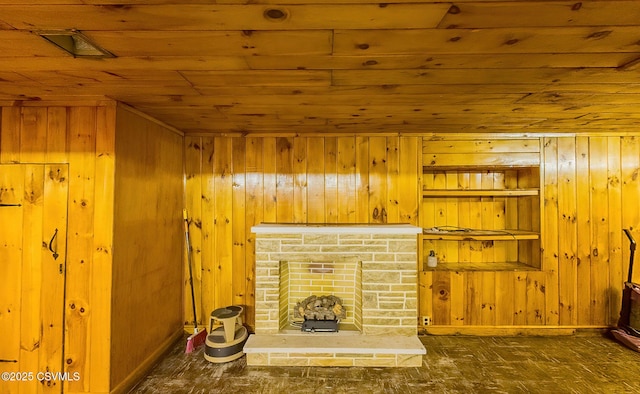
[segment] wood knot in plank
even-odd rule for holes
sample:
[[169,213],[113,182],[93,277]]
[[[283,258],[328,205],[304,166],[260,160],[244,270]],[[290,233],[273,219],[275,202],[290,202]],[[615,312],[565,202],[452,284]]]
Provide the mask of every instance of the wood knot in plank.
[[453,14],[455,15],[460,13],[461,11],[459,7],[455,5],[453,5],[449,8],[448,12],[449,14]]
[[610,30],[604,30],[606,31],[601,31],[595,32],[587,36],[587,39],[594,39],[596,40],[605,38],[611,34],[613,32]]

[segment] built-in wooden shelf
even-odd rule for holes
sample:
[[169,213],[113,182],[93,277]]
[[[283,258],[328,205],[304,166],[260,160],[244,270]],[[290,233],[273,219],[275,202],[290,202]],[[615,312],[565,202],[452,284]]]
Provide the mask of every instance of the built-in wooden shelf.
[[432,189],[430,190],[423,190],[423,197],[508,197],[531,196],[535,196],[539,195],[539,189],[460,189]]
[[426,229],[423,233],[423,240],[440,240],[463,241],[467,240],[482,241],[502,241],[525,240],[535,240],[539,239],[539,233],[535,232],[519,230],[468,230],[439,231]]
[[457,272],[474,271],[535,271],[540,269],[521,262],[480,262],[476,263],[468,262],[439,262],[436,267],[424,267],[422,271],[453,271]]
[[483,140],[451,137],[441,139],[423,138],[422,150],[421,209],[420,215],[423,232],[420,236],[422,242],[421,261],[427,263],[429,253],[433,250],[439,263],[436,268],[425,267],[425,271],[522,271],[541,270],[541,198],[544,194],[541,172],[541,140],[537,138],[500,138]]

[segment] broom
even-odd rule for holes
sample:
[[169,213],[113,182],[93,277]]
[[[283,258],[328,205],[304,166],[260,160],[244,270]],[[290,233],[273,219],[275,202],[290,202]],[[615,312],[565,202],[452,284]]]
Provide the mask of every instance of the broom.
[[184,226],[189,272],[189,277],[193,309],[194,321],[194,333],[187,338],[186,350],[185,353],[192,353],[196,348],[204,343],[207,335],[206,328],[199,330],[197,321],[195,297],[193,278],[191,263],[191,250],[189,232],[189,226],[186,208],[183,211]]

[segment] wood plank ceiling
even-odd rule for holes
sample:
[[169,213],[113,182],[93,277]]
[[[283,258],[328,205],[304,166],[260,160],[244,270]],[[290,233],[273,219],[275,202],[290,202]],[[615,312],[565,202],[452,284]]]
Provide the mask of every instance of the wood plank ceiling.
[[[413,133],[464,133],[487,132],[517,133],[638,131],[640,120],[640,0],[558,1],[462,1],[446,2],[401,0],[397,3],[375,3],[370,0],[287,0],[275,3],[265,0],[0,0],[0,100],[17,106],[23,100],[94,100],[106,97],[122,101],[187,133],[292,134]],[[37,35],[38,30],[77,29],[117,57],[109,59],[74,58]]]

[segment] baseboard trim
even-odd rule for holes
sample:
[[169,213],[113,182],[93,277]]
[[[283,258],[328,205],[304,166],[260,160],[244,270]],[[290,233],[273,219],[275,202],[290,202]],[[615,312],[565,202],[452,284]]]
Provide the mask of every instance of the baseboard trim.
[[124,394],[129,392],[133,386],[139,382],[157,363],[163,356],[170,351],[173,346],[179,339],[184,337],[184,332],[182,327],[158,346],[157,350],[148,357],[122,381],[114,388],[109,392],[112,394]]
[[583,335],[600,335],[611,328],[607,326],[423,326],[419,328],[419,335],[458,335],[481,336],[538,336]]

